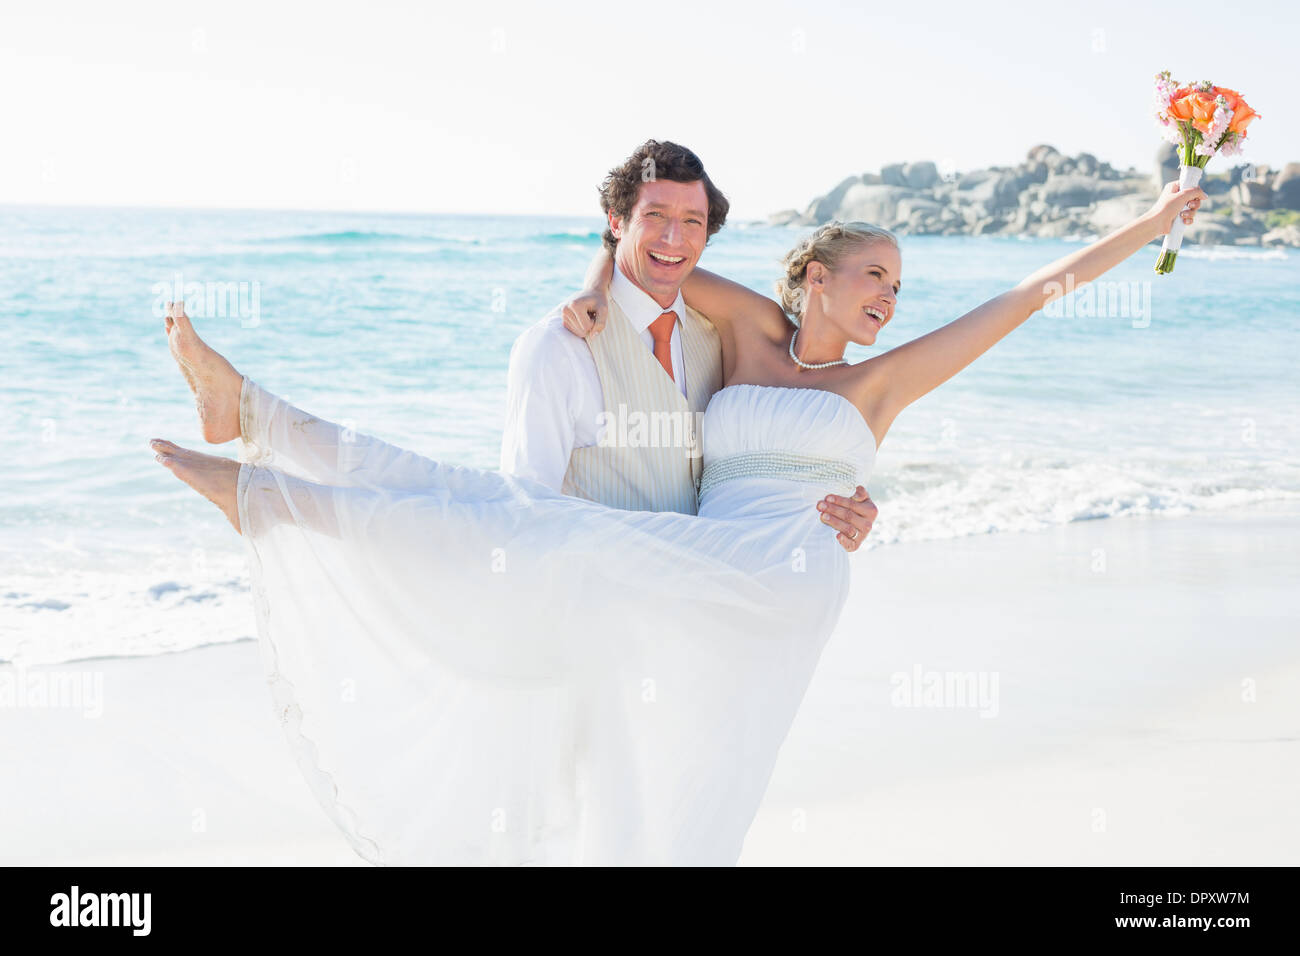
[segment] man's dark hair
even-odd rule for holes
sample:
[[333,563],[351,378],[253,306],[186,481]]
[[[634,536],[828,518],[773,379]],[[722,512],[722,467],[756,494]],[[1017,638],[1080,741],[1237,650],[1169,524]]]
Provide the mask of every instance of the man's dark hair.
[[[600,188],[601,207],[608,214],[612,212],[617,218],[626,218],[637,201],[641,185],[646,181],[665,180],[684,183],[703,181],[707,200],[707,237],[711,238],[724,225],[729,208],[728,200],[709,178],[699,158],[690,149],[671,142],[651,139],[642,144],[620,165],[609,172]],[[607,224],[602,237],[606,248],[614,255],[618,241]]]

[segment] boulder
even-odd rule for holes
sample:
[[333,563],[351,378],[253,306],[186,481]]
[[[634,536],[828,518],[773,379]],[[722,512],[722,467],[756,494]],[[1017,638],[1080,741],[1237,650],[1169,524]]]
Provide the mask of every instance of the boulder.
[[1027,232],[1029,227],[1037,223],[1037,218],[1031,214],[1026,206],[1020,206],[1015,212],[1007,224],[1005,231],[1010,234],[1023,234]]
[[1172,144],[1163,141],[1156,151],[1154,177],[1156,189],[1160,191],[1167,182],[1177,180],[1179,164],[1177,148]]
[[1262,244],[1272,246],[1283,246],[1300,247],[1300,225],[1290,224],[1266,232],[1260,239]]
[[939,202],[923,197],[907,197],[898,201],[895,215],[898,220],[909,220],[918,214],[926,216],[938,218],[945,208]]
[[1068,157],[1058,153],[1055,153],[1043,160],[1052,173],[1064,173],[1073,171],[1073,161]]
[[1300,163],[1288,163],[1278,174],[1273,184],[1273,196],[1272,203],[1274,208],[1300,210]]
[[942,179],[932,187],[928,191],[930,195],[942,201],[947,201],[948,198],[957,191],[958,185],[955,178],[957,174],[953,174],[953,179],[946,180]]
[[1160,191],[1154,187],[1153,177],[1148,175],[1134,175],[1124,177],[1111,182],[1105,182],[1103,189],[1111,189],[1116,190],[1110,195],[1120,195],[1128,193],[1135,193],[1146,197],[1152,201],[1156,198]]
[[931,235],[940,233],[945,225],[938,215],[929,212],[923,209],[916,209],[904,221],[896,225],[895,229],[906,234],[917,235]]
[[1041,238],[1061,238],[1085,231],[1085,226],[1069,218],[1058,218],[1041,223],[1034,228],[1033,234]]
[[1259,235],[1267,231],[1267,227],[1260,215],[1249,210],[1236,209],[1228,219],[1234,226],[1243,232]]
[[1231,197],[1232,201],[1248,209],[1266,210],[1271,208],[1273,199],[1273,192],[1265,184],[1252,181],[1243,181],[1231,188]]
[[1048,166],[1043,161],[1032,161],[1021,165],[1020,176],[1022,187],[1031,184],[1040,184],[1046,181],[1050,173]]
[[973,189],[996,175],[993,171],[986,169],[974,170],[961,175],[957,182],[957,190],[963,192]]
[[1044,144],[1040,144],[1030,149],[1027,155],[1027,161],[1031,163],[1038,162],[1045,162],[1049,156],[1060,153],[1054,147]]
[[1203,245],[1234,244],[1236,239],[1241,235],[1240,230],[1221,216],[1202,216],[1198,214],[1197,218],[1186,228],[1185,240]]
[[881,168],[880,174],[881,182],[886,185],[903,187],[907,187],[907,182],[904,172],[904,164],[891,164]]
[[769,215],[767,219],[768,224],[774,226],[785,226],[799,223],[802,219],[802,215],[797,209],[786,209]]
[[928,189],[938,183],[940,177],[935,163],[927,161],[906,164],[903,168],[903,174],[904,184],[913,189]]
[[846,221],[853,220],[888,226],[897,221],[897,212],[900,199],[917,198],[916,192],[905,188],[886,184],[872,185],[858,183],[848,188],[834,217]]
[[844,180],[826,195],[814,201],[806,214],[814,224],[821,224],[837,218],[837,212],[841,205],[843,198],[851,187],[861,184],[862,180],[861,176],[853,176]]
[[991,176],[970,190],[967,197],[973,202],[980,204],[990,212],[1017,207],[1021,190],[1021,185],[1018,175],[1008,172],[1001,172]]
[[1074,160],[1076,172],[1086,175],[1096,175],[1099,165],[1098,161],[1094,155],[1085,152],[1078,155]]
[[1227,195],[1235,184],[1229,179],[1222,176],[1212,175],[1204,175],[1201,181],[1200,186],[1207,196]]
[[1145,197],[1130,195],[1122,195],[1098,201],[1089,213],[1089,228],[1100,234],[1106,234],[1132,221],[1145,213],[1150,206],[1150,202]]
[[1101,180],[1075,173],[1069,174],[1053,174],[1042,187],[1044,200],[1050,204],[1061,207],[1087,206],[1097,201],[1119,195],[1127,191],[1120,183]]

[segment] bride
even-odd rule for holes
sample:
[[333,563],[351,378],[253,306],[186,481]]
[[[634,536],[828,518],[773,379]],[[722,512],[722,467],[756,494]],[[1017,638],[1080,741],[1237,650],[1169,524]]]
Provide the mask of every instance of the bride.
[[[852,366],[841,357],[848,342],[870,345],[893,318],[903,270],[893,235],[859,223],[823,225],[788,254],[777,303],[697,269],[683,288],[688,300],[713,320],[722,339],[725,386],[711,400],[702,423],[704,469],[698,514],[620,511],[559,493],[531,480],[434,461],[314,417],[258,386],[202,341],[177,302],[165,320],[170,347],[196,396],[206,440],[241,440],[241,462],[197,453],[158,439],[151,443],[159,462],[219,506],[247,544],[261,651],[277,712],[311,790],[360,856],[375,864],[735,864],[780,749],[848,592],[848,556],[812,509],[830,482],[849,494],[870,475],[879,445],[900,411],[954,375],[1070,286],[1092,281],[1168,230],[1177,215],[1189,222],[1203,193],[1170,183],[1144,216],[1035,272],[1009,290],[925,336]],[[569,327],[586,335],[601,318],[598,292],[569,303]],[[608,261],[596,261],[591,274],[597,288]]]

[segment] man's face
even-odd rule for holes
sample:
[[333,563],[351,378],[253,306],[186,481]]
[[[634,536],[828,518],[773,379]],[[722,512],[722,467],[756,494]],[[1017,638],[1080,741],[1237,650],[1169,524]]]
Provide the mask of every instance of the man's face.
[[638,198],[629,215],[623,218],[609,217],[610,227],[617,240],[616,261],[627,277],[665,308],[672,305],[685,278],[695,266],[707,240],[708,209],[706,191],[702,181],[683,183],[665,180],[657,180],[641,184]]

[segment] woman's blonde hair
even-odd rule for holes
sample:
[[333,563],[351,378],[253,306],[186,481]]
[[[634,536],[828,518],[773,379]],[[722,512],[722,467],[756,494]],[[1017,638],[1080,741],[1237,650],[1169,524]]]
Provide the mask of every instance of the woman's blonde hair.
[[797,319],[803,311],[806,301],[805,281],[808,264],[813,261],[821,262],[827,269],[834,270],[842,258],[855,250],[861,244],[876,241],[885,241],[898,248],[897,238],[891,231],[863,222],[849,222],[833,221],[820,227],[797,244],[783,259],[784,275],[775,285],[778,302],[789,315]]

